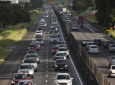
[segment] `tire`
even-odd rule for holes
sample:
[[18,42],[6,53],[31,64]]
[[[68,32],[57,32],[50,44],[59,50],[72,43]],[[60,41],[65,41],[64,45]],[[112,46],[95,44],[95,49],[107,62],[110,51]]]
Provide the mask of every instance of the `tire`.
[[40,64],[40,61],[38,61],[38,64]]
[[68,68],[65,70],[68,71]]
[[111,78],[110,74],[109,73],[108,78]]
[[35,69],[35,72],[37,72],[37,69]]
[[69,58],[69,55],[66,57]]
[[54,71],[56,71],[58,70],[54,68]]
[[34,76],[32,74],[31,78],[34,79]]

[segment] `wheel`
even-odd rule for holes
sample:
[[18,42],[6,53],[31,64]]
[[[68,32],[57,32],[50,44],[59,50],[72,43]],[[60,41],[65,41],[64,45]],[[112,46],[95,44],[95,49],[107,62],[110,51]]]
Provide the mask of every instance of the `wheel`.
[[51,41],[50,43],[52,43]]
[[109,73],[108,78],[111,78],[110,74]]
[[35,69],[35,72],[37,72],[37,69]]
[[40,64],[40,61],[38,61],[38,64]]
[[54,68],[54,71],[56,71],[58,70]]
[[44,42],[43,45],[44,47]]
[[68,71],[68,68],[65,70]]
[[31,78],[34,79],[34,76],[32,74]]
[[69,55],[66,57],[69,58]]

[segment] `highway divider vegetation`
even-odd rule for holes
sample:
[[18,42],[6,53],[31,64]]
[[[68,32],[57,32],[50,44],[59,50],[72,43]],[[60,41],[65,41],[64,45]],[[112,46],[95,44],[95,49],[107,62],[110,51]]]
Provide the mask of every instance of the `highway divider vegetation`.
[[[31,8],[28,8],[28,6],[23,7],[19,5],[13,4],[14,5],[9,4],[5,4],[5,6],[3,4],[1,5],[0,3],[0,7],[1,15],[0,13],[0,20],[4,20],[5,21],[1,23],[3,23],[3,27],[1,28],[0,29],[0,66],[2,65],[7,58],[12,52],[14,50],[10,49],[11,50],[5,49],[5,47],[18,44],[26,34],[33,23],[35,19],[35,17],[37,17],[41,12],[37,10],[31,10],[31,12],[29,12],[27,11]],[[5,14],[2,16],[5,16],[3,17],[5,18],[1,17],[2,14]],[[4,9],[1,9],[1,7],[5,7]],[[14,8],[12,10],[12,7],[16,7]],[[10,19],[8,18],[9,16],[10,18]]]

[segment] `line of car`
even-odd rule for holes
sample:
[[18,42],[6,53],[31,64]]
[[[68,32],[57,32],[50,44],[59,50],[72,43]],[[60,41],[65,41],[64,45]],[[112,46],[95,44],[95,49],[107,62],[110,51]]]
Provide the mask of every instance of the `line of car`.
[[[115,45],[111,40],[107,40],[103,42],[102,42],[100,38],[95,38],[94,40],[84,39],[81,41],[81,45],[82,47],[85,46],[87,51],[88,51],[89,55],[91,53],[98,53],[99,55],[100,51],[98,46],[104,45],[103,46],[104,49],[108,49],[109,52],[112,53],[110,52],[114,53],[115,51]],[[112,55],[108,57],[109,63],[109,68],[110,68],[109,72],[108,77],[115,77],[115,55]],[[73,24],[71,30],[75,30],[74,29],[78,30],[79,29],[77,25],[78,24]],[[68,12],[63,14],[62,12],[61,15],[66,15],[64,17],[66,21],[66,18],[71,17],[73,16],[68,16]],[[59,10],[61,9],[58,9],[59,14],[61,12]],[[76,18],[75,20],[77,20]]]
[[[34,72],[35,72],[39,71],[37,69],[39,63],[40,65],[40,60],[39,51],[44,44],[43,36],[43,32],[45,28],[47,25],[47,20],[49,17],[49,10],[51,14],[52,25],[50,26],[52,26],[50,30],[52,29],[53,29],[52,32],[50,31],[51,35],[50,42],[52,43],[56,43],[56,47],[55,45],[52,50],[52,55],[56,54],[55,55],[53,59],[52,59],[54,71],[60,70],[64,70],[68,71],[68,65],[66,61],[67,58],[69,58],[69,51],[65,45],[63,41],[59,41],[59,36],[58,23],[57,18],[54,12],[53,13],[53,9],[46,9],[46,11],[43,17],[40,21],[40,22],[39,26],[38,26],[33,39],[31,43],[29,44],[28,48],[27,53],[22,61],[21,65],[20,63],[18,70],[17,68],[17,73],[14,73],[11,83],[11,85],[37,85],[32,83],[34,82],[31,79],[30,81],[31,77],[33,80],[34,76]],[[58,73],[54,79],[55,85],[65,84],[72,85],[72,79],[74,79],[70,77],[69,73]]]

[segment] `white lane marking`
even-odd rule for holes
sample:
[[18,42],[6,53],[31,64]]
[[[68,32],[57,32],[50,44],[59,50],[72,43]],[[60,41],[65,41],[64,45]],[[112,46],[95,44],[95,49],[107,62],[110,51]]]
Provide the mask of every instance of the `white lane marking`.
[[47,60],[48,62],[48,59]]
[[45,76],[48,77],[48,75]]
[[[70,58],[70,62],[71,61],[74,68],[76,74],[79,80],[81,85],[83,85],[83,84],[80,77],[78,73],[72,60],[70,55],[69,53]],[[66,44],[65,41],[64,37],[63,36],[62,31],[59,23],[59,26],[63,40],[65,44]],[[66,46],[67,46],[68,45],[66,45]]]
[[46,81],[47,83],[47,80]]

